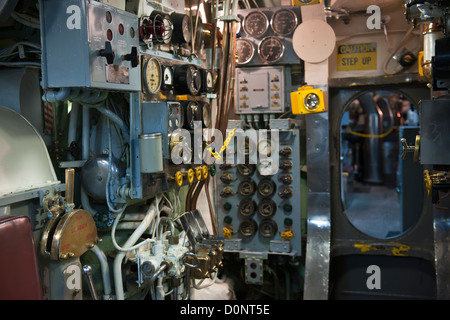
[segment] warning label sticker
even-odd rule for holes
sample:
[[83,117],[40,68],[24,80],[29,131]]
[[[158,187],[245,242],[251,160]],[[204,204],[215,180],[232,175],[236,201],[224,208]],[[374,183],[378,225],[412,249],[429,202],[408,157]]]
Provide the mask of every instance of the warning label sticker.
[[337,56],[337,71],[349,71],[372,70],[377,70],[377,43],[361,43],[359,44],[344,44],[338,45]]

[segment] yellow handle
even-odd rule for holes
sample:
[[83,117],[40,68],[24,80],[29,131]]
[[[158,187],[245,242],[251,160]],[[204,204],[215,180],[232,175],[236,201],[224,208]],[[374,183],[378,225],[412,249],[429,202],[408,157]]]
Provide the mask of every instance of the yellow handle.
[[192,183],[194,179],[194,171],[192,168],[188,170],[187,174],[187,178],[189,183]]
[[175,176],[175,180],[177,185],[181,187],[181,186],[183,182],[183,176],[181,172],[179,171],[178,171]]

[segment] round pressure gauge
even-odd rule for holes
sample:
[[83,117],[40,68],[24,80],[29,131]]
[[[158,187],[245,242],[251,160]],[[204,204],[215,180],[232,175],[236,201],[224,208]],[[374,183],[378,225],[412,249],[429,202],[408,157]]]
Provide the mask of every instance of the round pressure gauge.
[[264,159],[259,162],[257,168],[260,175],[265,176],[269,176],[273,175],[277,172],[278,168],[274,165],[273,160],[270,158],[266,158],[268,159]]
[[171,14],[171,18],[173,26],[172,42],[175,44],[182,44],[189,43],[191,39],[192,31],[191,22],[189,16],[179,13],[175,12]]
[[250,36],[256,38],[260,37],[267,31],[269,24],[268,18],[267,17],[263,12],[259,11],[253,11],[246,16],[243,23],[243,28],[246,33]]
[[191,101],[186,104],[185,105],[185,128],[189,130],[193,130],[194,129],[195,121],[202,121],[203,113],[202,115],[202,110],[198,103],[194,101]]
[[239,38],[241,39],[237,39],[236,43],[237,57],[238,57],[237,62],[239,64],[245,64],[249,62],[250,62],[253,57],[254,53],[254,47],[252,43],[252,42],[247,39],[245,39]]
[[199,69],[199,71],[201,75],[201,85],[200,92],[203,93],[210,93],[214,91],[214,84],[212,72],[206,69]]
[[262,139],[258,144],[258,151],[260,155],[269,157],[271,154],[271,140],[269,139]]
[[275,12],[271,20],[271,26],[274,32],[280,35],[286,35],[292,32],[295,28],[297,24],[297,17],[295,13],[291,10],[286,8],[284,8]]
[[181,65],[174,68],[174,85],[176,90],[178,94],[186,94],[197,95],[201,87],[201,74],[195,66],[191,65]]
[[209,128],[211,123],[211,112],[210,105],[208,102],[204,102],[201,107],[202,115],[202,124],[204,128]]
[[162,81],[162,71],[161,66],[159,62],[156,58],[150,58],[146,63],[144,69],[144,80],[145,86],[148,92],[153,94],[158,92],[160,89]]
[[258,51],[260,58],[266,62],[271,63],[276,62],[281,59],[284,53],[284,49],[285,49],[284,45],[280,39],[274,36],[270,36],[263,39],[260,43],[258,47]]

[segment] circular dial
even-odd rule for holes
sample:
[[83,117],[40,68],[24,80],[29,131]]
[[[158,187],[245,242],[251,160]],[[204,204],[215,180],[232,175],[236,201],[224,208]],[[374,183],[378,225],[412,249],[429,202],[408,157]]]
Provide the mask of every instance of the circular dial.
[[186,128],[190,130],[194,129],[195,123],[195,121],[202,121],[202,112],[200,107],[197,102],[193,101],[190,101],[185,107],[185,122]]
[[269,25],[269,22],[267,17],[263,12],[259,11],[254,11],[247,15],[244,20],[243,28],[246,33],[250,36],[257,38],[262,36],[267,30]]
[[206,102],[204,102],[202,106],[202,123],[205,128],[209,128],[209,127],[211,123],[211,113],[210,104]]
[[242,39],[237,39],[236,45],[237,55],[237,63],[240,64],[245,64],[249,62],[250,62],[253,57],[254,53],[254,47],[252,43],[252,42],[247,39],[244,39],[240,38]]
[[266,62],[272,63],[276,62],[281,59],[284,53],[285,48],[281,40],[274,36],[270,36],[263,39],[260,43],[258,47],[258,51],[260,58]]
[[178,94],[186,94],[197,95],[201,87],[201,73],[195,66],[191,65],[182,65],[175,67],[174,74],[174,85],[176,90]]
[[245,176],[249,176],[253,174],[255,170],[255,165],[251,164],[239,164],[237,167],[238,172],[242,175]]
[[150,58],[147,62],[145,66],[144,73],[144,82],[149,93],[157,93],[159,90],[161,86],[162,78],[162,71],[161,66],[158,60],[154,58]]
[[274,194],[276,189],[276,185],[272,180],[268,179],[263,179],[259,182],[258,187],[258,192],[261,196],[265,197],[269,197],[273,195]]
[[182,14],[174,12],[171,16],[173,27],[172,41],[176,44],[182,44],[190,42],[192,31],[191,22],[189,16]]
[[274,32],[280,35],[286,35],[292,32],[295,28],[297,24],[297,16],[292,10],[284,8],[276,11],[272,17],[271,22],[271,26]]
[[278,169],[274,164],[272,159],[268,158],[269,159],[264,159],[259,162],[258,165],[258,172],[263,176],[267,176],[274,175],[277,171]]
[[244,180],[239,184],[238,189],[239,194],[240,194],[243,196],[249,196],[253,195],[256,189],[256,186],[254,181],[252,180]]
[[258,151],[260,155],[267,156],[267,157],[271,155],[271,140],[269,139],[262,139],[258,144]]
[[277,232],[277,225],[273,220],[269,219],[265,219],[260,223],[259,230],[260,234],[264,237],[270,238],[271,237],[275,236]]
[[214,81],[212,72],[208,71],[206,75],[206,83],[208,90],[208,92],[213,92],[214,88]]
[[239,203],[238,210],[240,214],[246,217],[250,217],[251,216],[255,213],[256,209],[256,204],[252,199],[248,198],[247,198],[245,199],[244,199]]
[[269,199],[262,199],[258,205],[258,211],[261,215],[265,217],[269,217],[274,215],[276,211],[276,204],[273,200]]
[[255,235],[257,231],[257,225],[255,221],[253,220],[244,220],[239,226],[239,231],[243,236],[248,237]]

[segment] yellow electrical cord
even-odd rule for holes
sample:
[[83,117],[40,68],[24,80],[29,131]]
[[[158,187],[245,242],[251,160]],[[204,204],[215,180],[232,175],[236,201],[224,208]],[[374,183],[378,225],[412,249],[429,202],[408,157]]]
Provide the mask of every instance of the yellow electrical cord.
[[394,131],[397,127],[393,127],[386,132],[382,134],[378,135],[373,135],[361,133],[355,132],[348,128],[346,131],[347,132],[353,135],[365,138],[383,138],[387,136]]

